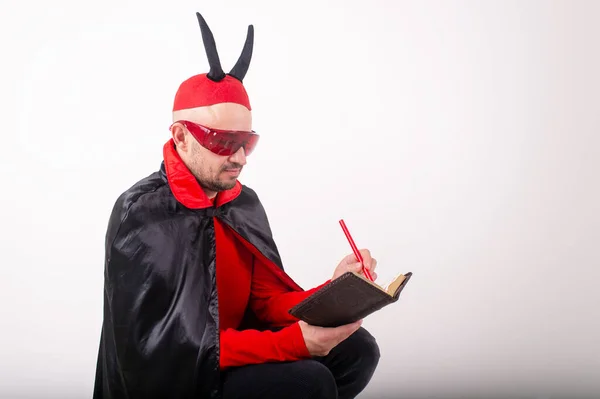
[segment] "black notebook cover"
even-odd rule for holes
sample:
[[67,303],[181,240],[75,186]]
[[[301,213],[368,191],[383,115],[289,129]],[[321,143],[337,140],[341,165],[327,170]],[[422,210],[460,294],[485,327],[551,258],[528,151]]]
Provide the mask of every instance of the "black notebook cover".
[[370,282],[352,272],[348,272],[329,283],[289,310],[291,315],[312,325],[323,327],[335,327],[357,321],[369,315],[398,300],[401,292],[411,277],[412,273],[405,273],[405,278],[393,296],[376,287]]

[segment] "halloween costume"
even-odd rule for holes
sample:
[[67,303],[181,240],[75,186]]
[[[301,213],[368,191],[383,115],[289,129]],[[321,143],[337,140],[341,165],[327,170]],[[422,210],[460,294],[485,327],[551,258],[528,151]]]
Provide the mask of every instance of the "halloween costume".
[[[211,202],[177,153],[170,139],[164,146],[164,159],[159,170],[134,185],[118,198],[110,218],[106,238],[104,317],[96,376],[94,398],[213,398],[219,395],[219,372],[230,367],[274,361],[291,361],[309,357],[300,329],[286,310],[307,295],[284,271],[264,210],[255,192],[237,182],[234,188],[221,193]],[[242,55],[228,76],[221,69],[212,35],[202,16],[197,14],[211,67],[209,73],[194,76],[182,83],[175,97],[173,110],[177,110],[226,102],[235,102],[250,108],[248,97],[242,84],[252,54],[253,30],[250,25]]]
[[[222,391],[221,377],[224,370],[246,365],[295,361],[310,358],[297,321],[286,311],[319,287],[306,292],[285,273],[264,208],[255,192],[238,182],[232,189],[220,192],[210,200],[177,153],[172,139],[163,148],[163,160],[158,171],[137,182],[117,199],[110,217],[106,237],[105,265],[104,316],[97,364],[94,399],[185,398],[220,398]],[[249,65],[253,43],[253,27],[249,27],[243,51],[238,61],[228,75],[221,68],[212,34],[201,15],[197,13],[211,72],[194,76],[182,83],[176,94],[173,111],[226,102],[235,102],[250,109],[250,103],[242,82]],[[220,151],[232,148],[224,136],[216,135],[221,141],[207,142],[209,147]]]

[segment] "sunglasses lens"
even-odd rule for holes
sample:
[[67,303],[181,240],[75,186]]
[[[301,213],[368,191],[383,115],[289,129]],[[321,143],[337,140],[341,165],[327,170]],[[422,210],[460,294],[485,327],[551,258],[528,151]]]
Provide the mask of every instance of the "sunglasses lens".
[[203,128],[196,124],[191,122],[185,124],[188,129],[203,147],[218,155],[229,156],[235,154],[240,148],[244,148],[246,156],[250,155],[256,146],[259,138],[258,134],[247,132],[232,132],[208,130],[207,128]]
[[251,154],[254,149],[258,141],[258,135],[246,133],[218,133],[216,134],[209,134],[204,143],[204,146],[215,154],[227,156],[234,154],[241,148],[244,148],[246,157]]
[[244,145],[245,153],[246,156],[249,156],[253,151],[260,137],[256,134],[251,134],[253,135],[250,135],[247,141]]

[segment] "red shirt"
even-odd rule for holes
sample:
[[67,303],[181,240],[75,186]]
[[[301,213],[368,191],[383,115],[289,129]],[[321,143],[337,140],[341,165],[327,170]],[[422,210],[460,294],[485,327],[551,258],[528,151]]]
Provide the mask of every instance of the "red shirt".
[[[317,287],[309,291],[291,292],[278,277],[279,269],[265,258],[254,254],[256,250],[228,226],[215,218],[216,260],[216,275],[219,305],[220,341],[220,365],[221,369],[243,365],[282,361],[292,361],[310,358],[297,319],[288,314],[288,309],[295,305],[322,286]],[[249,305],[259,319],[272,325],[286,326],[279,331],[238,330],[246,309]]]
[[[219,306],[220,364],[221,370],[230,367],[280,361],[292,361],[310,357],[297,320],[287,313],[289,309],[323,285],[308,291],[302,291],[292,279],[228,226],[213,218],[215,226],[217,291]],[[176,199],[188,208],[197,209],[215,206],[215,201],[208,198],[196,179],[182,161],[175,148],[172,138],[163,147],[165,169],[170,187]],[[250,330],[238,331],[246,307],[251,308],[258,317],[269,324],[284,327],[278,332]],[[215,198],[217,206],[227,203],[239,195],[242,189],[241,183],[237,182],[234,188],[222,192]]]

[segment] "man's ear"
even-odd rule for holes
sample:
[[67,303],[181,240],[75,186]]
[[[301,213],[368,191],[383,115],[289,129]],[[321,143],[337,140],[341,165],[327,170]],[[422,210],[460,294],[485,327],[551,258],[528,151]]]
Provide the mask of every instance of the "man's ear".
[[179,123],[174,123],[171,128],[171,131],[175,146],[180,150],[187,151],[189,144],[188,136],[186,131],[183,126]]

